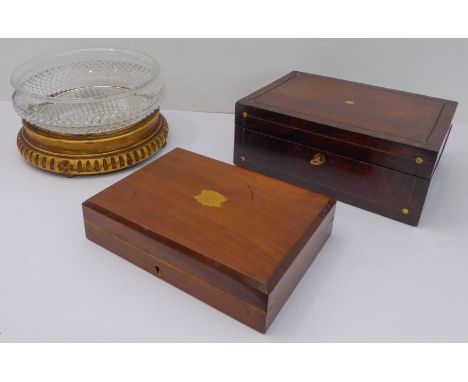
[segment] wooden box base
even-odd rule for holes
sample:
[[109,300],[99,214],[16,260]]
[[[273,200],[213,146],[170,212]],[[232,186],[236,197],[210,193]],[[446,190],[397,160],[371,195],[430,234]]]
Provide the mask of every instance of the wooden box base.
[[326,194],[341,201],[411,225],[418,224],[432,178],[442,153],[451,128],[451,122],[457,106],[456,102],[332,78],[298,72],[293,72],[236,102],[234,163],[239,166]]
[[[334,210],[330,212],[328,217],[323,221],[309,241],[291,265],[279,283],[269,296],[265,296],[266,302],[266,309],[262,309],[243,300],[220,288],[215,287],[209,283],[163,260],[164,255],[170,255],[171,250],[162,245],[159,249],[160,256],[155,255],[110,232],[91,222],[92,220],[104,223],[105,217],[96,215],[85,207],[84,209],[86,237],[90,240],[127,260],[163,280],[219,310],[252,328],[264,334],[268,328],[330,235],[332,230]],[[122,225],[120,229],[126,230]]]
[[[322,195],[267,177],[181,150],[176,149],[83,203],[85,229],[87,238],[169,283],[262,333],[266,331],[328,238],[332,229],[336,201]],[[202,189],[217,190],[225,199],[219,206],[206,200],[197,201]],[[172,178],[163,182],[162,177],[172,173]]]
[[[424,179],[401,172],[346,158],[339,157],[331,153],[311,147],[306,147],[272,137],[256,133],[236,126],[235,136],[234,163],[238,166],[325,194],[337,200],[381,215],[414,226],[418,225],[428,190],[432,180]],[[329,162],[318,168],[309,163],[316,153],[322,153]]]

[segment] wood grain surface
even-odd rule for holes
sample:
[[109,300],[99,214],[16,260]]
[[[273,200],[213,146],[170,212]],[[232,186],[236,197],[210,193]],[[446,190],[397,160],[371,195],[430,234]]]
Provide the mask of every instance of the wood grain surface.
[[[329,197],[253,172],[223,163],[180,149],[175,149],[83,203],[84,218],[87,237],[187,292],[260,331],[265,331],[272,320],[269,295],[276,291],[278,303],[274,304],[277,311],[282,306],[331,232],[335,201]],[[219,193],[225,199],[217,207],[201,204],[197,197],[204,191]],[[306,245],[310,247],[302,257],[299,270],[288,276],[284,276]]]
[[[234,164],[329,195],[334,198],[412,225],[418,224],[430,183],[451,128],[451,123],[457,104],[452,101],[326,77],[297,72],[293,72],[237,102],[235,120],[236,126]],[[324,162],[314,166],[314,158],[318,154]]]

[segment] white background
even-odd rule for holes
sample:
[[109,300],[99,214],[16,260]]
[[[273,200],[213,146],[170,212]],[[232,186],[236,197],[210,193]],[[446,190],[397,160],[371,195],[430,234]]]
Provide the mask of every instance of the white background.
[[[0,231],[2,235],[0,257],[0,341],[234,341],[362,342],[468,341],[468,201],[464,192],[468,185],[468,173],[466,169],[468,126],[460,124],[454,126],[428,196],[419,227],[412,227],[338,202],[333,234],[266,334],[260,334],[85,239],[81,207],[81,202],[127,175],[137,168],[100,176],[67,178],[35,169],[22,159],[16,147],[16,135],[21,123],[8,102],[0,102],[0,151],[3,157],[2,184]],[[169,143],[158,156],[178,146],[230,163],[233,155],[233,116],[226,114],[165,111],[170,127]]]
[[135,49],[151,54],[160,62],[167,87],[167,97],[162,107],[167,109],[232,113],[237,100],[293,70],[298,70],[403,90],[458,101],[460,104],[455,118],[456,122],[468,123],[468,40],[442,39],[291,39],[61,39],[0,39],[0,100],[9,100],[12,90],[8,77],[18,65],[34,57],[66,49],[108,46]]
[[[72,344],[0,344],[1,367],[0,374],[8,381],[61,381],[105,380],[126,381],[131,380],[152,381],[156,378],[167,381],[188,380],[219,381],[220,377],[227,381],[238,381],[247,378],[277,381],[304,379],[304,375],[322,381],[442,381],[466,381],[467,344],[430,345],[426,344],[333,344],[245,345],[233,346],[229,344],[186,344],[179,345],[157,344],[84,344],[79,346]],[[459,0],[433,0],[419,1],[397,0],[376,2],[371,0],[311,2],[292,0],[286,2],[270,2],[267,7],[263,1],[243,0],[216,2],[211,0],[156,2],[137,0],[131,2],[84,0],[71,4],[57,0],[2,2],[0,30],[3,36],[44,37],[189,37],[299,37],[468,37],[466,26],[467,5]],[[454,183],[455,175],[452,171],[450,187],[456,187],[454,204],[466,195],[466,178]],[[457,150],[458,172],[466,156],[466,150],[460,144]],[[458,221],[466,212],[461,202]],[[449,215],[444,221],[451,221]]]

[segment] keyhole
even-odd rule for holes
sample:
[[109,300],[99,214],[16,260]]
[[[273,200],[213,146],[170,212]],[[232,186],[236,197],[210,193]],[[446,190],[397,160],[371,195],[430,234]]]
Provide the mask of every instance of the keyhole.
[[159,275],[160,271],[160,270],[159,266],[155,266],[155,270],[157,275]]

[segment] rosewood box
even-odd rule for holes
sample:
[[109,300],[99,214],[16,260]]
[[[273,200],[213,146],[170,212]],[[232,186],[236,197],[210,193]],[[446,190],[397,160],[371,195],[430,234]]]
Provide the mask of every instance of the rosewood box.
[[408,224],[417,225],[422,211],[427,192],[450,130],[453,116],[457,106],[456,102],[342,80],[299,72],[292,72],[269,85],[236,102],[234,164],[329,195],[339,200]]
[[86,237],[91,240],[164,280],[260,332],[265,332],[331,233],[336,201],[328,197],[294,185],[180,149],[175,149],[84,202],[83,209]]

